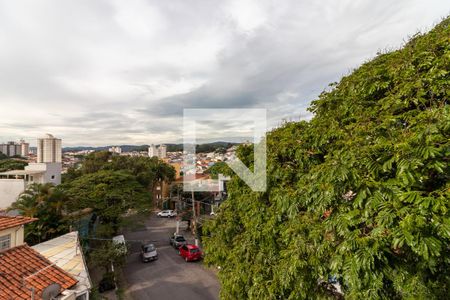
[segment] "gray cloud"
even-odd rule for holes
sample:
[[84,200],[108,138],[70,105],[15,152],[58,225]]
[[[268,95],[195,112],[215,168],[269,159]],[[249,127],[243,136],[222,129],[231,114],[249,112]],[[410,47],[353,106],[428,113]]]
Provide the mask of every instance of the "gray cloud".
[[[63,138],[66,145],[85,145],[176,142],[181,141],[182,111],[187,108],[268,108],[269,126],[276,126],[283,119],[309,118],[306,107],[329,83],[337,80],[381,50],[398,48],[410,35],[430,28],[450,12],[450,4],[446,1],[337,1],[193,1],[186,2],[181,0],[167,2],[139,0],[123,1],[47,1],[34,2],[0,1],[0,96],[2,107],[0,111],[0,140],[37,137],[48,131]],[[203,129],[213,138],[239,138],[239,124],[208,124]]]

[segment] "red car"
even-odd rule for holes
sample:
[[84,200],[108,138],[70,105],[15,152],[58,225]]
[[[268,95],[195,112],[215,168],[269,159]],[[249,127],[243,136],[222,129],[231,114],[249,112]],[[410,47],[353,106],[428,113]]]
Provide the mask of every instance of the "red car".
[[186,262],[191,261],[200,260],[202,256],[202,252],[200,250],[198,246],[187,244],[188,245],[184,245],[179,248],[179,252],[180,256],[184,258]]

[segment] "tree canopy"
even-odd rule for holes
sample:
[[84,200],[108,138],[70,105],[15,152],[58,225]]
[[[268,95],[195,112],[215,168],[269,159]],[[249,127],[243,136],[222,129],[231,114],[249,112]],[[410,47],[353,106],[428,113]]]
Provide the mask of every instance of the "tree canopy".
[[232,171],[230,167],[224,162],[218,162],[216,163],[206,170],[206,173],[210,174],[212,179],[218,179],[219,174],[226,175],[228,175],[227,176],[232,174]]
[[[449,106],[450,86],[450,19],[446,19],[428,34],[415,36],[400,50],[379,55],[336,83],[312,102],[309,109],[315,116],[309,121],[287,123],[267,134],[268,186],[267,192],[253,192],[235,175],[228,185],[229,198],[221,207],[218,217],[204,225],[206,262],[220,267],[221,295],[222,299],[320,299],[338,297],[353,299],[443,299],[448,297],[450,277],[450,220],[449,216],[450,196],[450,110]],[[252,163],[250,146],[240,146],[239,157],[248,164]],[[329,277],[339,278],[343,294],[338,293],[328,281]]]
[[100,217],[102,221],[110,224],[116,232],[120,224],[121,217],[131,208],[136,208],[150,202],[150,195],[138,181],[133,176],[122,171],[102,170],[91,174],[86,174],[68,183],[65,183],[61,188],[65,190],[70,200],[68,204],[69,210],[73,211],[91,207],[95,213]]
[[28,187],[19,197],[17,201],[12,204],[9,210],[17,210],[21,216],[32,217],[39,219],[25,227],[25,238],[26,242],[32,245],[58,236],[68,231],[69,227],[68,219],[63,216],[63,212],[66,204],[67,198],[63,191],[57,188],[52,183],[42,184],[34,183]]
[[18,159],[14,159],[8,158],[10,159],[4,159],[0,160],[0,172],[3,172],[11,170],[22,170],[25,168],[24,167],[28,165],[28,162]]

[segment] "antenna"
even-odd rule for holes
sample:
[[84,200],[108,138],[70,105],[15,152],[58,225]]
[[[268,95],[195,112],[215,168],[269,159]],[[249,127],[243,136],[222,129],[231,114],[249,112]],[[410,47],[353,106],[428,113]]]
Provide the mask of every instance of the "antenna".
[[42,295],[42,299],[45,300],[49,300],[56,299],[56,297],[60,294],[61,286],[57,283],[53,283],[51,284],[43,290]]

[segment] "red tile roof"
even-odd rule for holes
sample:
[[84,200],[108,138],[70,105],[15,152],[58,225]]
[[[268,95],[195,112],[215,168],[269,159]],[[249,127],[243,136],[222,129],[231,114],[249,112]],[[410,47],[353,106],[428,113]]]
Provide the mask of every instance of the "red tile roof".
[[32,218],[20,216],[14,216],[16,217],[10,216],[0,216],[0,231],[6,229],[11,228],[33,222],[39,219],[36,218]]
[[42,299],[41,295],[43,290],[52,283],[59,283],[62,291],[75,285],[78,281],[69,274],[58,267],[52,264],[49,260],[27,245],[25,244],[0,252],[0,299],[31,299],[31,290],[34,289],[35,295],[35,299]]

